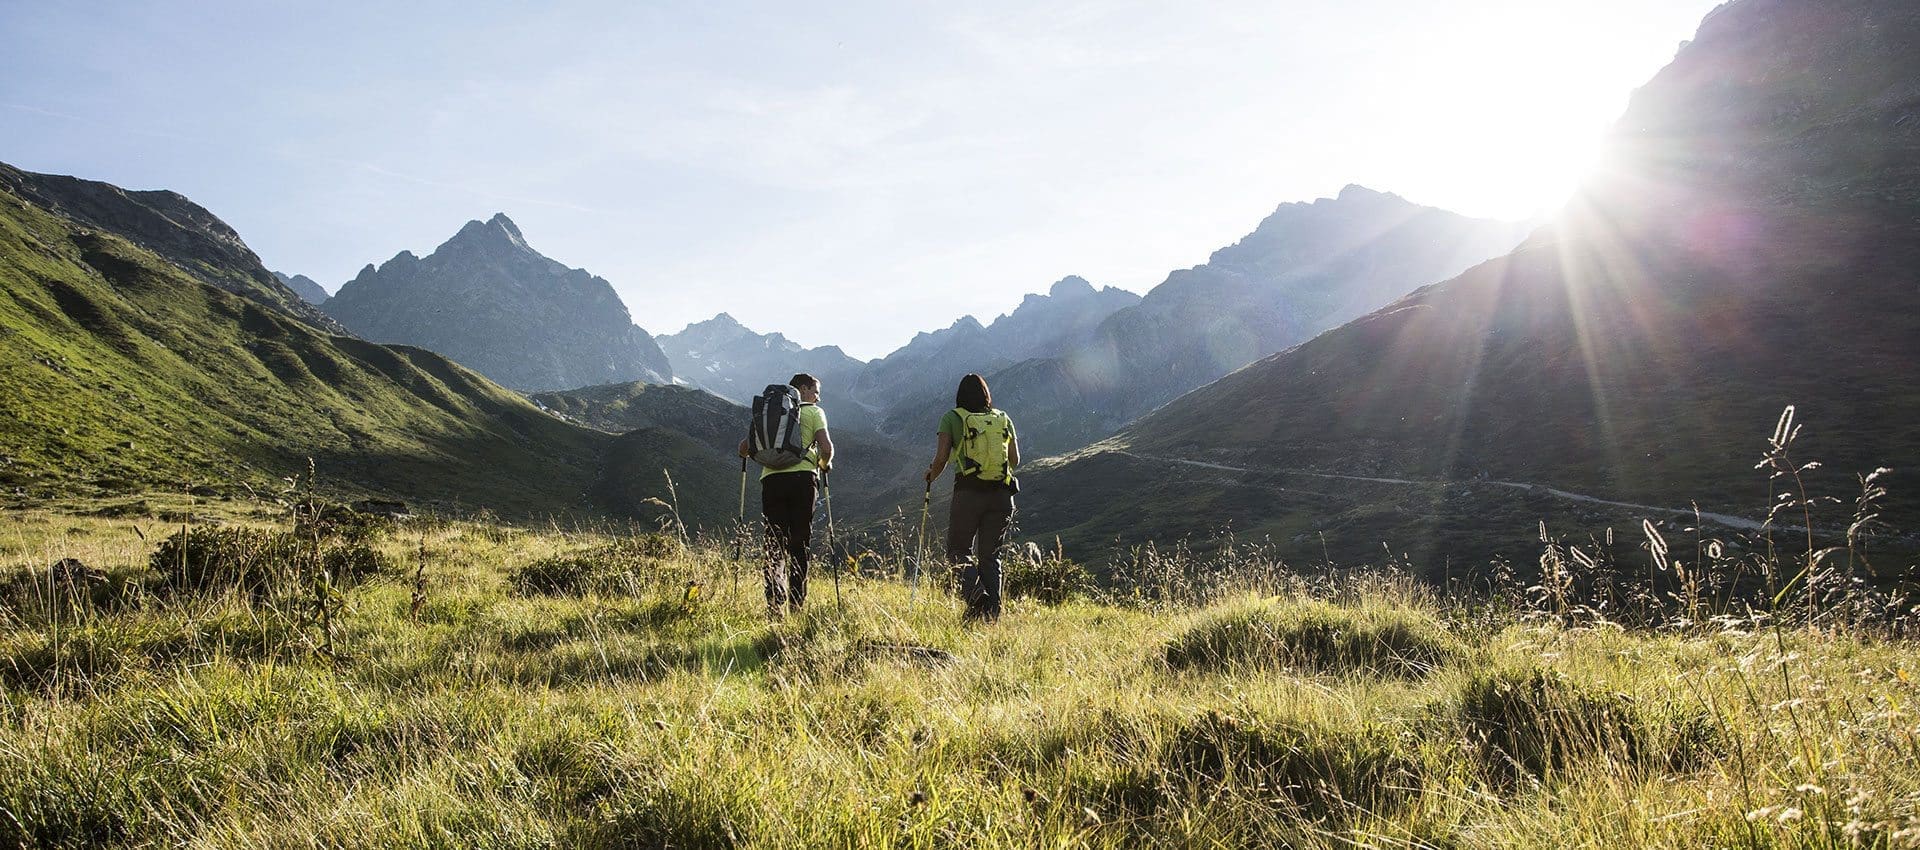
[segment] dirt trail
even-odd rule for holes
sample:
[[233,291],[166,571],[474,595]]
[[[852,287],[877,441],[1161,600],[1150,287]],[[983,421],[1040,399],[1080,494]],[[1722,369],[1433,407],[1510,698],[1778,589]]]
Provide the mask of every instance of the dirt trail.
[[[1290,469],[1251,469],[1185,459],[1147,456],[1116,450],[1116,454],[1143,460],[1249,474],[1279,474],[1396,485],[1423,486],[1466,486],[1485,485],[1545,494],[1566,500],[1624,508],[1687,518],[1694,517],[1694,510],[1621,502],[1558,489],[1535,483],[1494,480],[1459,481],[1423,480],[1345,475]],[[1738,530],[1759,531],[1764,525],[1760,522],[1729,514],[1700,512],[1700,519]]]

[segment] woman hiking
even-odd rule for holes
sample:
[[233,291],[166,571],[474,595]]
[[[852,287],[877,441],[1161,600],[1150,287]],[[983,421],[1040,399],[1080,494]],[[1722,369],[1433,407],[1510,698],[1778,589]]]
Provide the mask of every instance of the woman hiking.
[[940,420],[935,457],[925,473],[925,481],[931,486],[953,455],[956,461],[947,549],[950,562],[962,566],[961,593],[966,603],[965,618],[995,621],[1000,616],[1003,584],[999,551],[1006,540],[1017,484],[1011,472],[1019,463],[1019,449],[1013,425],[1006,413],[993,408],[990,390],[981,375],[969,373],[960,380],[953,407]]

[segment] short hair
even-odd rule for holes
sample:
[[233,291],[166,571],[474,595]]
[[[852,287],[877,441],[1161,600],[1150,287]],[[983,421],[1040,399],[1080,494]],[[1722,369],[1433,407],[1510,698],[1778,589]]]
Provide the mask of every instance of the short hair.
[[813,376],[807,373],[797,373],[789,379],[789,385],[797,389],[807,389],[818,390],[819,386],[819,380]]
[[992,398],[990,390],[984,378],[976,373],[969,373],[961,379],[957,389],[954,403],[956,407],[979,413],[992,408]]

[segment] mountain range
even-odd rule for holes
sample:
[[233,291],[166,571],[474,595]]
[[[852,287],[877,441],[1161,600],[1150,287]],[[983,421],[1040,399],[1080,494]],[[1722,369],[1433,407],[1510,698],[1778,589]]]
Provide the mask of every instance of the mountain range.
[[972,316],[964,316],[945,329],[919,333],[903,347],[867,365],[853,389],[856,399],[882,413],[884,418],[904,407],[924,418],[928,409],[936,415],[952,405],[941,401],[929,409],[924,402],[928,397],[950,399],[959,377],[970,372],[989,374],[1027,358],[1052,353],[1074,342],[1113,313],[1138,302],[1140,296],[1111,286],[1097,289],[1082,277],[1069,276],[1051,285],[1046,295],[1030,294],[1015,309],[985,326]]
[[796,372],[813,374],[834,391],[847,390],[866,364],[844,353],[838,346],[806,348],[778,333],[760,334],[744,326],[724,311],[711,319],[690,325],[679,332],[657,338],[677,378],[728,400],[747,405],[769,383],[782,382]]
[[584,499],[609,441],[604,435],[565,423],[441,355],[414,347],[377,345],[346,334],[287,290],[213,214],[170,192],[128,192],[107,184],[0,168],[0,433],[0,498],[35,503],[146,491],[212,487],[215,493],[270,492],[314,465],[330,492],[396,496],[446,508],[485,506],[515,517],[590,509]]
[[1113,546],[1222,530],[1279,541],[1293,558],[1379,558],[1382,542],[1423,567],[1537,556],[1541,520],[1556,534],[1598,535],[1603,527],[1653,518],[1693,527],[1692,507],[1732,516],[1700,532],[1711,537],[1764,518],[1786,483],[1754,469],[1789,404],[1799,435],[1791,450],[1812,493],[1843,502],[1813,516],[1823,530],[1847,527],[1863,475],[1892,466],[1878,518],[1902,529],[1920,528],[1920,502],[1911,493],[1920,435],[1920,400],[1911,379],[1920,357],[1920,51],[1920,7],[1887,0],[1740,0],[1716,11],[1669,65],[1637,92],[1611,135],[1606,167],[1567,209],[1515,251],[1225,377],[1131,424],[1113,438],[1030,471],[1024,530],[1090,546]]
[[1023,446],[1037,456],[1076,449],[1194,388],[1409,292],[1509,250],[1524,236],[1527,225],[1469,218],[1357,186],[1348,186],[1335,198],[1281,205],[1250,234],[1213,254],[1206,264],[1175,272],[1136,303],[1116,310],[1088,330],[987,376],[1002,406],[1021,415]]
[[735,442],[751,393],[798,370],[822,376],[843,452],[842,522],[873,523],[919,500],[915,474],[959,374],[982,372],[1019,425],[1030,466],[1023,476],[1021,531],[1091,553],[1224,530],[1271,540],[1293,559],[1377,560],[1382,543],[1417,566],[1532,557],[1543,520],[1554,534],[1594,533],[1648,516],[1739,530],[1764,517],[1783,485],[1752,470],[1783,410],[1792,410],[1799,479],[1848,503],[1812,518],[1816,532],[1846,527],[1858,478],[1883,465],[1890,491],[1869,508],[1894,527],[1920,528],[1920,500],[1910,494],[1920,407],[1909,376],[1920,357],[1920,63],[1920,11],[1892,0],[1737,0],[1722,7],[1632,101],[1610,136],[1605,165],[1566,209],[1536,227],[1467,218],[1354,185],[1316,202],[1282,204],[1245,237],[1140,296],[1069,276],[987,324],[968,315],[871,363],[746,328],[726,313],[656,340],[639,327],[606,280],[539,255],[505,214],[470,223],[424,259],[403,251],[314,306],[304,277],[272,274],[232,229],[182,195],[0,168],[0,498],[41,502],[218,481],[259,490],[316,465],[335,488],[532,516],[559,511],[657,519],[671,504],[690,525],[721,525],[737,511]]
[[421,346],[445,355],[510,388],[526,391],[553,390],[637,380],[661,383],[671,380],[672,368],[655,340],[636,324],[608,281],[580,269],[571,269],[533,250],[512,220],[500,213],[485,221],[471,221],[424,259],[404,250],[378,268],[370,264],[325,302],[323,309],[354,333],[369,340]]

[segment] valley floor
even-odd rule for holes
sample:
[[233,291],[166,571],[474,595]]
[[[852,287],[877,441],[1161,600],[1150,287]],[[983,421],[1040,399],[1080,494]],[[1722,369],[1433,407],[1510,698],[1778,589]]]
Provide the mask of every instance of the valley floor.
[[[909,554],[867,553],[862,577],[819,570],[805,612],[769,623],[753,568],[723,543],[587,530],[416,521],[391,528],[287,531],[275,508],[222,507],[220,533],[200,505],[166,519],[15,512],[0,518],[0,847],[313,846],[370,847],[1902,847],[1920,844],[1920,653],[1912,643],[1847,629],[1811,631],[1733,617],[1656,631],[1440,596],[1387,574],[1310,580],[1248,555],[1222,554],[1208,585],[1119,594],[1087,592],[1063,559],[1039,557],[1010,568],[1023,591],[994,626],[966,626],[935,575],[915,589],[889,577]],[[185,526],[210,548],[155,549]]]

